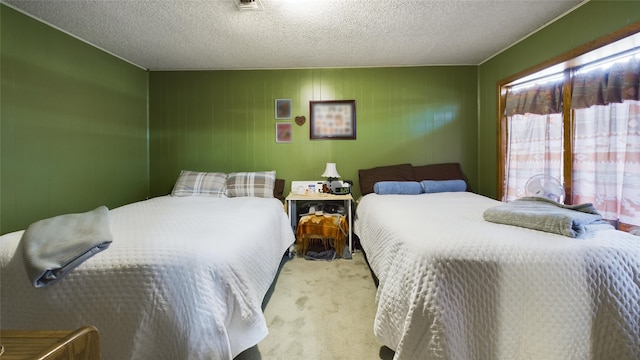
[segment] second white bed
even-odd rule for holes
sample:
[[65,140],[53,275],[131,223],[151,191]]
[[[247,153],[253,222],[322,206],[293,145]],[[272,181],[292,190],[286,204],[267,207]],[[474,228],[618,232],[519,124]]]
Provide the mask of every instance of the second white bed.
[[359,200],[355,229],[372,269],[379,279],[378,302],[374,331],[379,340],[396,351],[394,359],[523,359],[640,359],[640,238],[615,230],[597,231],[579,239],[484,221],[482,215],[485,209],[502,203],[495,200],[467,192],[412,195],[386,195],[368,194]]

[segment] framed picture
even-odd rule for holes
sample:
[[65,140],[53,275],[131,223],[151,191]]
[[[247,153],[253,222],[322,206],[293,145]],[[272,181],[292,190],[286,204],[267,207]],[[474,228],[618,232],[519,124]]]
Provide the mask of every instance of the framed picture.
[[337,100],[333,101],[310,101],[310,139],[356,139],[356,111],[355,100]]
[[292,142],[292,123],[290,122],[277,122],[276,125],[276,143],[288,143]]
[[291,119],[292,116],[291,99],[276,99],[275,104],[275,115],[276,119]]

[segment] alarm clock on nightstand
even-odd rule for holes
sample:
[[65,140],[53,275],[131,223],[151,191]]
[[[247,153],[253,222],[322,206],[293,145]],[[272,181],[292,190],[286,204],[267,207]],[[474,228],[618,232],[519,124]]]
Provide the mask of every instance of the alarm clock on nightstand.
[[351,182],[347,180],[343,181],[341,181],[339,186],[332,187],[332,193],[336,195],[346,195],[351,193]]

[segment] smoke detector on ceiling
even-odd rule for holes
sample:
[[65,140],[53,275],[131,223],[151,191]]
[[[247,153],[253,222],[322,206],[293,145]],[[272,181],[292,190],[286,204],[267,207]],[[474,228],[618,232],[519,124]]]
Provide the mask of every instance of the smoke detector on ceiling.
[[240,11],[259,11],[263,10],[263,6],[260,0],[235,0],[237,6]]

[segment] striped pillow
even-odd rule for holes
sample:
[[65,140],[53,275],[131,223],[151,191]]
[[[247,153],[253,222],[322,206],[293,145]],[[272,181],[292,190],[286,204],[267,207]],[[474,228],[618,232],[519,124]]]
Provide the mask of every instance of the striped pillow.
[[173,196],[201,196],[222,197],[226,197],[227,190],[226,187],[226,180],[227,176],[225,173],[213,172],[199,172],[182,170],[178,179],[175,184],[171,194]]
[[265,171],[263,172],[237,172],[228,174],[226,182],[227,194],[230,197],[253,197],[274,198],[273,194],[276,176],[276,171]]

